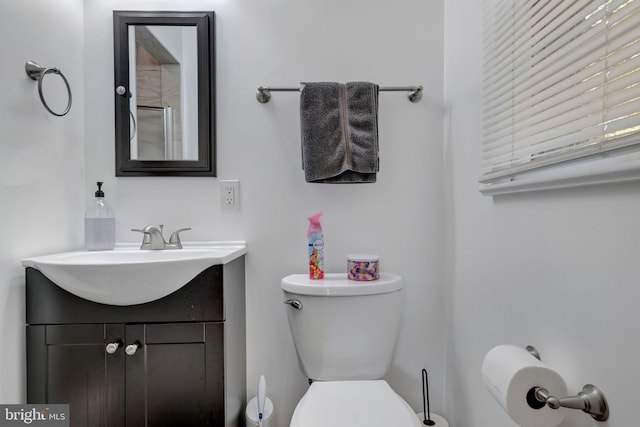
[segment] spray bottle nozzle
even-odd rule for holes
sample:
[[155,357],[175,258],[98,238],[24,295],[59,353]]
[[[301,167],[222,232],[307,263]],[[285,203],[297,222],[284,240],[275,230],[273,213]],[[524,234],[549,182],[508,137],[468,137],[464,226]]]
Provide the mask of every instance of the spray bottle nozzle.
[[321,217],[323,213],[322,212],[318,212],[308,217],[309,222],[312,224],[320,224],[320,215]]
[[320,222],[320,217],[323,213],[322,212],[318,212],[308,217],[309,225],[309,227],[307,233],[307,238],[315,231],[320,231],[322,230]]

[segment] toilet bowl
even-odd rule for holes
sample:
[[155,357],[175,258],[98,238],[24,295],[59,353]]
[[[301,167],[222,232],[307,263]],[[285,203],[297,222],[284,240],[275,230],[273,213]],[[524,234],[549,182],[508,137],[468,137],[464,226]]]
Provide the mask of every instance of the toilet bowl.
[[378,280],[366,282],[348,280],[346,274],[326,274],[324,280],[310,280],[307,275],[290,275],[281,280],[281,285],[287,306],[288,318],[300,369],[313,382],[297,405],[289,427],[419,427],[421,423],[412,408],[382,379],[387,372],[392,359],[402,311],[403,280],[400,276],[389,273],[381,273]]
[[391,388],[385,380],[365,380],[363,381],[347,381],[313,382],[295,409],[291,422],[289,427],[352,427],[356,426],[377,427],[420,427],[421,423],[417,416],[409,405],[398,395]]

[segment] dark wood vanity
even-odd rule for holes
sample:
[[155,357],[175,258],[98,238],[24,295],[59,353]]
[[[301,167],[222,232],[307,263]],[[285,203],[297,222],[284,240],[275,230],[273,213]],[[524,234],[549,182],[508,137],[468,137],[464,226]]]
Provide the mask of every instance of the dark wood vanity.
[[132,427],[205,426],[226,427],[243,425],[246,390],[244,256],[225,264],[213,266],[202,272],[182,288],[163,298],[149,303],[127,306],[104,305],[82,299],[60,288],[37,270],[30,267],[26,269],[27,376],[27,403],[70,403],[71,427]]

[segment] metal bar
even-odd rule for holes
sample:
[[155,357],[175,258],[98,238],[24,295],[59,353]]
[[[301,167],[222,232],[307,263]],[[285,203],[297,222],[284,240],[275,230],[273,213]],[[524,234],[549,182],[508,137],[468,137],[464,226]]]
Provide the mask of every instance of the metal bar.
[[[271,92],[298,92],[302,90],[302,87],[265,87],[261,86],[257,88],[256,99],[261,103],[267,103],[271,98]],[[403,91],[410,92],[407,96],[411,102],[418,102],[422,96],[423,86],[419,85],[417,86],[401,86],[379,87],[379,91]]]
[[[422,86],[391,86],[389,87],[379,87],[379,91],[413,91],[418,90],[422,88]],[[285,91],[294,92],[301,91],[303,87],[266,87],[260,86],[257,90],[270,91]]]
[[284,91],[297,92],[302,90],[302,87],[262,87],[262,86],[258,88],[258,90],[269,91]]
[[164,129],[164,145],[165,151],[164,155],[166,160],[174,160],[173,143],[173,108],[169,106],[164,107],[163,117],[164,121],[163,125]]

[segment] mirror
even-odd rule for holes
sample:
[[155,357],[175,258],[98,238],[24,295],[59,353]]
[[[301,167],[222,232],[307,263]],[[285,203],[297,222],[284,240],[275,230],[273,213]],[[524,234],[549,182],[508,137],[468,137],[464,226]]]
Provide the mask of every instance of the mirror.
[[215,176],[215,95],[214,12],[162,12],[114,11],[115,130],[116,136],[116,176]]

